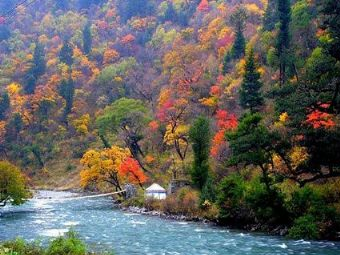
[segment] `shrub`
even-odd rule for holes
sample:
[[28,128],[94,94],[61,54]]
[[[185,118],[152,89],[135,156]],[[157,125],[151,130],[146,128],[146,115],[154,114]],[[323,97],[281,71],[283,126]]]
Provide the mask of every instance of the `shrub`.
[[222,223],[230,223],[230,221],[236,222],[237,221],[243,221],[246,214],[240,212],[245,212],[249,210],[247,210],[244,198],[245,198],[245,182],[242,176],[238,174],[233,174],[224,178],[220,184],[218,188],[217,197],[217,205],[219,206],[220,212],[219,217]]
[[15,239],[17,240],[5,242],[2,247],[2,249],[0,246],[0,255],[40,255],[44,254],[42,249],[38,244],[38,243],[31,244],[27,244],[23,239]]
[[284,206],[284,199],[283,194],[279,192],[277,188],[272,186],[268,188],[261,180],[260,178],[256,177],[248,183],[246,195],[246,201],[249,206],[255,214],[257,221],[268,223],[285,223],[287,220],[287,214],[286,210]]
[[318,239],[319,237],[319,231],[314,217],[313,216],[308,214],[309,215],[302,216],[298,218],[294,221],[293,227],[289,230],[289,237],[297,239],[303,238],[306,239]]
[[47,249],[47,254],[50,255],[70,255],[68,254],[77,255],[85,255],[86,253],[86,247],[84,243],[80,240],[75,232],[71,231],[66,234],[66,237],[60,237],[51,242],[48,248]]

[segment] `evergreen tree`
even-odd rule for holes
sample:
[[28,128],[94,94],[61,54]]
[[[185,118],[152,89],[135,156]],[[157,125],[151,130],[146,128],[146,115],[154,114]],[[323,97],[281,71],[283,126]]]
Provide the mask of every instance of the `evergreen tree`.
[[234,28],[235,34],[235,40],[231,49],[230,52],[227,52],[224,58],[223,63],[222,72],[224,75],[228,72],[229,66],[228,66],[231,60],[238,59],[244,56],[245,52],[246,45],[246,41],[243,33],[245,28],[245,23],[247,18],[247,14],[245,9],[241,7],[240,7],[231,15],[230,20],[230,22]]
[[245,38],[243,34],[245,28],[247,16],[246,10],[242,7],[240,7],[231,15],[230,20],[230,22],[234,28],[235,34],[235,39],[234,44],[231,51],[232,51],[232,56],[235,60],[241,57],[245,54]]
[[10,106],[10,99],[8,93],[5,92],[1,97],[0,100],[0,120],[4,120],[6,115],[6,113]]
[[263,29],[266,31],[271,31],[275,28],[275,24],[278,22],[277,9],[277,0],[268,0],[268,2],[264,16],[263,21]]
[[260,80],[260,74],[257,70],[254,55],[253,49],[251,49],[248,56],[246,60],[245,71],[243,81],[241,85],[240,94],[240,104],[243,108],[248,109],[252,112],[256,111],[259,107],[263,105],[264,101],[260,91],[262,84]]
[[331,39],[326,40],[327,42],[322,43],[323,48],[324,48],[328,51],[330,55],[340,61],[340,6],[339,1],[331,0],[318,0],[318,4],[319,10],[322,15],[321,24],[322,29],[326,30]]
[[37,42],[36,45],[34,52],[33,59],[32,74],[37,78],[45,73],[46,69],[46,66],[44,49],[43,45]]
[[236,32],[235,36],[235,40],[233,46],[231,50],[231,54],[234,59],[238,59],[244,56],[245,52],[245,50],[246,44],[244,35],[242,30],[238,29]]
[[209,119],[202,117],[196,119],[189,132],[189,136],[192,142],[192,146],[194,154],[194,160],[192,169],[191,174],[192,181],[195,186],[202,190],[206,183],[208,178],[209,172],[209,165],[208,161],[209,157],[210,139],[210,128]]
[[36,86],[37,78],[30,72],[29,72],[26,77],[26,81],[24,89],[26,94],[33,94],[35,90]]
[[59,57],[60,61],[68,65],[68,66],[72,66],[74,60],[73,59],[73,51],[72,47],[69,42],[68,40],[65,40],[61,49],[60,54],[59,52]]
[[91,23],[87,23],[83,31],[83,50],[84,54],[89,55],[92,49],[92,38],[91,27]]
[[67,80],[69,81],[63,80],[62,83],[60,85],[59,89],[59,93],[64,99],[66,103],[64,110],[63,119],[63,120],[67,125],[67,116],[71,113],[73,105],[74,93],[75,92],[74,83],[72,79]]
[[286,71],[288,55],[288,51],[290,46],[290,29],[289,27],[291,19],[291,7],[290,0],[278,0],[278,4],[279,28],[276,46],[277,52],[279,58],[280,64],[280,83],[281,85],[285,83],[286,79]]
[[33,94],[35,90],[37,81],[40,76],[44,74],[46,70],[46,66],[44,49],[43,45],[37,42],[35,46],[35,49],[33,55],[33,60],[31,64],[32,65],[31,67],[28,71],[26,75],[26,83],[24,88],[26,93],[29,94]]

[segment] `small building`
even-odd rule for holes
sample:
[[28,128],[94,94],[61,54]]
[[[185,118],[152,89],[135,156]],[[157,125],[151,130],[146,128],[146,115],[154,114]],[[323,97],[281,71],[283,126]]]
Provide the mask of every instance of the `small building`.
[[146,189],[146,197],[150,198],[159,199],[165,199],[167,195],[167,193],[165,189],[158,184],[156,182]]

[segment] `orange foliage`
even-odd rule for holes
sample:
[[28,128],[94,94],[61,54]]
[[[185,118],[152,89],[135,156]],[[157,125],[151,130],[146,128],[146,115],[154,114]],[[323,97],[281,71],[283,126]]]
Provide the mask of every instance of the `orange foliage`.
[[135,41],[136,38],[131,34],[129,34],[125,36],[121,39],[121,43],[124,44],[129,44]]
[[149,123],[149,127],[151,131],[156,131],[159,127],[159,123],[156,121],[154,120]]
[[335,125],[335,123],[333,119],[333,115],[332,115],[328,113],[322,112],[319,110],[315,110],[308,114],[307,117],[306,123],[310,125],[315,129],[323,128],[328,129],[333,128]]
[[120,174],[121,176],[125,176],[130,183],[139,184],[144,184],[147,179],[147,178],[143,171],[142,171],[140,166],[138,162],[134,159],[130,157],[127,157],[122,163],[119,169],[120,170]]
[[117,60],[119,58],[119,54],[116,50],[112,49],[106,49],[104,53],[104,59],[103,61],[104,65],[110,64]]

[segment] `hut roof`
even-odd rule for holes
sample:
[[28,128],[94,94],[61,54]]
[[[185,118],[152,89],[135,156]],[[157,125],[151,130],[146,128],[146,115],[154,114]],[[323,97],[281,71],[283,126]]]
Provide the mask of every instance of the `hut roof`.
[[148,192],[166,192],[166,190],[158,184],[157,183],[153,183],[153,184],[145,190]]

